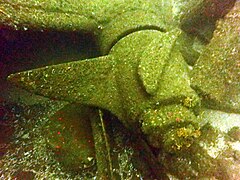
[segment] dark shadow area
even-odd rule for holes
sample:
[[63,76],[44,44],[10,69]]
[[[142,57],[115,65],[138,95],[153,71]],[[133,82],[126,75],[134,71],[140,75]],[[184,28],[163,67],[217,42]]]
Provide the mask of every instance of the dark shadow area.
[[56,64],[93,57],[99,55],[99,51],[96,45],[96,39],[92,33],[82,32],[69,32],[43,31],[33,31],[29,30],[25,31],[17,31],[4,27],[0,28],[0,57],[1,77],[7,76],[6,74],[24,70],[36,68],[48,65]]
[[18,101],[9,99],[8,95],[9,91],[13,91],[20,96],[22,92],[9,83],[6,79],[8,75],[18,72],[50,65],[85,59],[95,57],[99,55],[99,49],[98,49],[95,36],[89,32],[60,32],[47,30],[43,31],[34,31],[30,30],[22,31],[18,30],[18,31],[5,27],[0,27],[0,159],[5,154],[11,140],[14,129],[12,125],[17,113],[15,112],[18,107]]

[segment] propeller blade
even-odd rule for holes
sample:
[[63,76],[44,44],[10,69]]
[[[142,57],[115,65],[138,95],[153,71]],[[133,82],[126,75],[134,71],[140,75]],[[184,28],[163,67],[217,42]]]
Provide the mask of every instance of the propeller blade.
[[212,108],[230,112],[240,113],[240,33],[239,29],[240,19],[239,12],[240,14],[240,3],[236,3],[236,5],[230,13],[226,15],[224,19],[220,20],[217,25],[217,29],[215,30],[214,35],[211,41],[208,45],[203,53],[199,58],[193,69],[192,76],[192,86],[202,95],[206,105]]
[[104,56],[96,58],[55,65],[45,67],[18,73],[10,75],[8,78],[10,81],[27,90],[36,94],[55,99],[79,103],[96,106],[109,110],[115,114],[119,116],[119,100],[114,78],[114,73],[112,67],[114,62],[112,60],[111,56]]

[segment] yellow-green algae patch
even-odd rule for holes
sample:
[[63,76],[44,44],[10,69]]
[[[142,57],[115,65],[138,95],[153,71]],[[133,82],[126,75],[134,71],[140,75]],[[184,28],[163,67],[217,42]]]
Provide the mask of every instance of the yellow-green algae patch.
[[189,109],[183,106],[175,105],[168,105],[155,110],[147,110],[145,114],[141,117],[142,121],[142,128],[143,132],[147,135],[147,138],[151,145],[158,147],[162,147],[165,151],[170,152],[184,152],[184,150],[190,147],[194,143],[198,142],[198,138],[201,136],[201,132],[200,128],[198,124],[199,123],[197,118],[193,112],[189,111]]

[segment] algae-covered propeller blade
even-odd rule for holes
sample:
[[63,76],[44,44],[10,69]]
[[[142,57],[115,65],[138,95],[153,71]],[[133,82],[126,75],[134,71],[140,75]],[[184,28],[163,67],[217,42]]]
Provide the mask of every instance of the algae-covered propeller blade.
[[240,19],[240,3],[238,2],[232,10],[226,15],[224,19],[220,20],[217,24],[217,28],[214,32],[213,37],[200,57],[195,65],[193,69],[192,76],[192,86],[200,92],[203,96],[203,99],[206,104],[212,108],[230,112],[240,113],[240,33],[239,29]]
[[81,103],[100,107],[111,111],[117,115],[119,110],[114,109],[118,106],[117,90],[115,88],[115,81],[113,81],[114,75],[112,70],[113,62],[111,56],[103,56],[97,58],[89,59],[82,61],[78,61],[50,66],[45,67],[13,74],[8,77],[8,80],[29,91],[43,96],[55,99]]
[[65,31],[73,31],[86,30],[91,32],[97,30],[97,24],[94,20],[90,18],[88,11],[91,12],[92,8],[88,3],[81,2],[82,5],[73,1],[69,3],[69,2],[60,1],[52,0],[47,1],[43,0],[35,0],[31,1],[19,0],[10,1],[6,0],[1,0],[0,5],[0,24],[18,29],[23,29],[25,30],[29,28],[32,29],[49,29]]
[[138,73],[141,79],[146,90],[149,94],[154,95],[156,94],[159,87],[159,81],[161,81],[161,77],[165,67],[171,55],[173,48],[175,47],[176,41],[181,33],[181,31],[177,28],[172,31],[167,33],[161,33],[162,35],[152,41],[150,45],[147,46],[145,50],[142,54],[139,66]]

